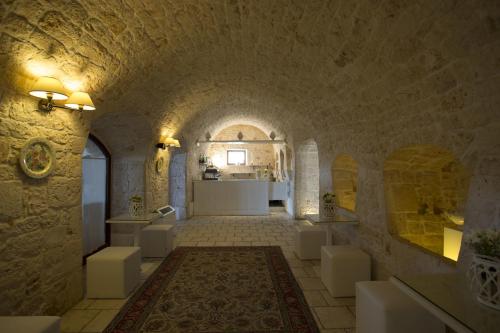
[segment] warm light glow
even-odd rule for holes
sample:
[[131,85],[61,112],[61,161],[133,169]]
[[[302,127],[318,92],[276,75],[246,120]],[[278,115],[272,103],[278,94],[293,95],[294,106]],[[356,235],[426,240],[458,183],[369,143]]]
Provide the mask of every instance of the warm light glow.
[[212,163],[215,167],[220,168],[224,167],[225,165],[224,157],[219,154],[215,154],[215,155],[211,157],[211,159]]
[[83,92],[73,92],[65,104],[65,106],[66,106],[72,109],[79,110],[79,109],[89,111],[95,110],[95,107],[90,97],[87,93]]
[[27,63],[27,69],[33,76],[38,77],[43,77],[52,76],[56,74],[55,68],[51,65],[47,64],[42,64],[41,62],[37,61],[31,61]]
[[68,97],[62,84],[59,80],[51,77],[40,77],[35,83],[31,91],[30,90],[30,95],[40,98],[46,99],[51,96],[53,100],[64,100],[68,98]]
[[64,86],[71,91],[78,91],[82,89],[82,83],[83,82],[79,81],[63,80]]
[[462,236],[462,232],[458,230],[452,229],[444,226],[444,244],[443,255],[446,257],[457,262],[461,246]]

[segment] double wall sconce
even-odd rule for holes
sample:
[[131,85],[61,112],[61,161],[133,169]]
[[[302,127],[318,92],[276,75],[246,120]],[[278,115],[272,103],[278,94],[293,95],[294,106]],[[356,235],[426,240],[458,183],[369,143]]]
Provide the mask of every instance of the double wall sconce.
[[[89,111],[95,110],[95,107],[88,93],[79,91],[74,92],[68,97],[62,83],[58,79],[51,77],[39,77],[29,94],[40,99],[38,106],[38,110],[48,112],[52,111],[56,108],[84,111],[84,110]],[[65,100],[64,105],[54,104],[58,100]]]
[[167,138],[161,142],[156,144],[156,147],[162,149],[166,149],[167,147],[171,147],[180,148],[180,144],[179,140],[170,137],[168,138]]

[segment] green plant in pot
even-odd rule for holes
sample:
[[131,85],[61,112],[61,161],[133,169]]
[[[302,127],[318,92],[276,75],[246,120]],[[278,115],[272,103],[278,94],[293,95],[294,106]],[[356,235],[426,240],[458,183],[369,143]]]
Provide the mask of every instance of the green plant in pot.
[[472,233],[465,238],[465,242],[473,251],[473,256],[470,268],[468,273],[472,288],[477,294],[477,300],[481,303],[493,308],[500,310],[500,231],[496,230],[480,230]]

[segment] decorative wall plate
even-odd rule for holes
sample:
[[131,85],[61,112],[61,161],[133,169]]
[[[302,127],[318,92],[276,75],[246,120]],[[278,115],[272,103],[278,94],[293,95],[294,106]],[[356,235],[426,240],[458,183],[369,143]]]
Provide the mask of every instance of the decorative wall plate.
[[157,159],[156,164],[156,169],[157,173],[161,173],[162,169],[163,169],[164,159],[165,158],[161,157]]
[[35,138],[28,141],[22,149],[19,160],[22,170],[30,177],[39,179],[48,176],[53,171],[56,161],[55,151],[49,141],[43,138]]

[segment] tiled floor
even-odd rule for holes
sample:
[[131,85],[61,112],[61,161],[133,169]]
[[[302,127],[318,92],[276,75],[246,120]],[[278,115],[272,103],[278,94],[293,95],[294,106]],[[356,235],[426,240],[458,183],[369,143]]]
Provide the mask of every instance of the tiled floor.
[[[303,261],[298,259],[293,252],[293,226],[302,222],[290,218],[287,214],[280,212],[273,212],[270,216],[246,217],[196,217],[186,221],[177,221],[174,246],[251,246],[274,245],[281,247],[300,286],[322,333],[355,333],[355,298],[333,298],[328,292],[319,277],[320,260],[313,260]],[[62,321],[62,329],[63,333],[76,332],[101,332],[118,312],[126,300],[94,300],[84,299],[64,315]],[[158,266],[160,261],[150,261],[142,264],[142,283]]]

